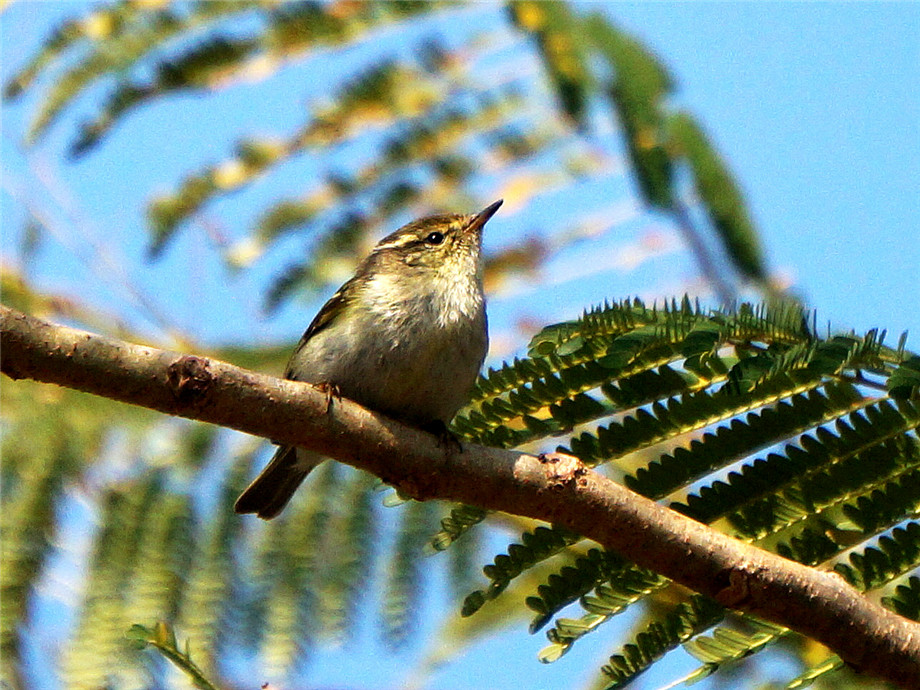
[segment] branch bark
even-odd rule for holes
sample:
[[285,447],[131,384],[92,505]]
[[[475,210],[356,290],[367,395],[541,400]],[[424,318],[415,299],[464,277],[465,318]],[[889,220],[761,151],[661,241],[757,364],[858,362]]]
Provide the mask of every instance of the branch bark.
[[538,456],[466,444],[461,452],[424,432],[411,428],[343,399],[327,410],[326,394],[309,385],[251,372],[216,360],[144,347],[48,323],[0,305],[1,371],[12,379],[28,378],[61,385],[169,414],[221,425],[288,444],[306,447],[373,473],[413,498],[450,500],[561,524],[724,605],[791,628],[828,646],[855,669],[907,688],[920,688],[920,626],[869,601],[834,573],[819,571],[747,545],[663,507],[586,468],[577,458],[556,454]]

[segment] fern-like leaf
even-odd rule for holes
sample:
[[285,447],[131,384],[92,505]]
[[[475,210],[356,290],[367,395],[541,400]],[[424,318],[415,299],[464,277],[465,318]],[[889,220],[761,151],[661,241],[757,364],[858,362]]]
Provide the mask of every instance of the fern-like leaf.
[[487,589],[475,591],[466,597],[462,608],[462,615],[467,616],[472,615],[488,601],[495,598],[505,590],[512,580],[525,570],[559,552],[579,539],[577,535],[564,528],[556,526],[552,528],[541,526],[522,534],[521,542],[511,544],[508,548],[508,553],[496,556],[493,563],[484,567],[483,572],[492,581]]
[[901,615],[912,620],[920,620],[920,577],[916,576],[912,576],[907,579],[906,583],[897,586],[893,595],[886,597],[882,599],[884,605]]
[[620,653],[610,657],[609,663],[602,667],[602,672],[612,680],[604,688],[610,690],[623,687],[646,669],[656,660],[669,651],[721,620],[725,610],[710,599],[695,594],[686,602],[679,605],[660,621],[653,622],[642,632],[637,635],[634,642],[624,646]]

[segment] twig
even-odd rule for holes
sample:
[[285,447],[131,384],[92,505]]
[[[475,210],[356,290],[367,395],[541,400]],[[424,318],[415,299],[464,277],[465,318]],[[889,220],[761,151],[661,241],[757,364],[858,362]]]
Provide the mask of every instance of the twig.
[[673,205],[673,213],[678,230],[688,245],[697,262],[704,277],[708,280],[721,303],[725,308],[729,308],[734,304],[736,295],[734,290],[722,276],[709,250],[699,235],[694,225],[688,209],[682,200],[676,199]]
[[742,543],[638,495],[586,467],[576,458],[560,454],[538,456],[466,444],[461,452],[422,431],[403,425],[342,398],[327,411],[327,395],[310,385],[254,373],[214,360],[139,346],[48,323],[0,306],[3,353],[0,370],[12,378],[27,378],[54,383],[167,413],[217,424],[289,444],[306,447],[372,473],[417,500],[438,498],[521,515],[562,525],[723,604],[798,631],[829,647],[857,670],[907,688],[920,688],[920,626],[871,602],[833,573],[816,570]]

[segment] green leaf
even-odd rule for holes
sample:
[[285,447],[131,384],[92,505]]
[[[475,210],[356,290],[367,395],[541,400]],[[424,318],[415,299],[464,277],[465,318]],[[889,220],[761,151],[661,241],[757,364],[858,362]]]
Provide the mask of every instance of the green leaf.
[[920,389],[920,356],[915,355],[911,355],[899,364],[888,379],[887,384],[890,395],[895,398],[904,399],[918,396]]
[[709,216],[733,265],[747,279],[766,285],[769,278],[759,240],[740,190],[723,160],[716,152],[700,126],[690,114],[680,112],[670,118],[668,126],[674,147],[685,157],[693,174],[700,200]]

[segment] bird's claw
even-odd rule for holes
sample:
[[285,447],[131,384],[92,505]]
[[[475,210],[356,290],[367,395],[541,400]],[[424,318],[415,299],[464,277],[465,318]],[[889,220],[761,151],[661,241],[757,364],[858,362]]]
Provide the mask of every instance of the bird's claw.
[[328,414],[332,407],[333,398],[337,400],[341,400],[341,393],[339,387],[335,384],[327,382],[322,382],[316,385],[316,389],[326,394],[326,413]]
[[462,452],[462,446],[458,437],[448,429],[447,425],[442,420],[435,420],[425,424],[422,429],[434,435],[438,440],[439,446],[453,446],[458,452]]

